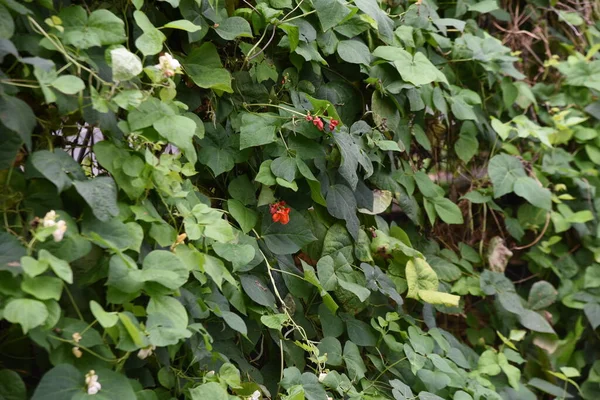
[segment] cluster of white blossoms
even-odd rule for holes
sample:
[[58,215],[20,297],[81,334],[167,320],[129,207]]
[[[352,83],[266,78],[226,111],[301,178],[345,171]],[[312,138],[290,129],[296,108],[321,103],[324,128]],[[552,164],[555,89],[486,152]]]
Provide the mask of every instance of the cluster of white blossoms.
[[86,374],[85,379],[86,377],[85,382],[87,386],[87,394],[89,395],[93,395],[97,394],[100,390],[101,389],[101,385],[98,381],[98,375],[96,375],[94,370],[91,370]]
[[143,360],[147,358],[148,356],[152,355],[153,351],[157,348],[156,347],[155,345],[152,345],[145,348],[140,349],[137,355],[137,357]]
[[164,76],[169,77],[173,77],[178,70],[181,66],[178,60],[172,57],[172,54],[166,53],[159,57],[159,63],[155,67],[162,71]]
[[51,209],[45,216],[42,222],[43,227],[54,227],[55,229],[52,234],[55,242],[60,242],[63,238],[67,228],[66,222],[64,220],[60,220],[56,221],[57,215],[55,211]]

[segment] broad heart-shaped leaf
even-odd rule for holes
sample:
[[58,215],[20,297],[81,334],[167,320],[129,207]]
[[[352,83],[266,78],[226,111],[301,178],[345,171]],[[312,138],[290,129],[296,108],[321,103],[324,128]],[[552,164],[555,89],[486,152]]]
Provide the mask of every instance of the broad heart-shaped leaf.
[[238,223],[243,233],[247,233],[254,228],[258,220],[258,214],[253,209],[247,208],[239,201],[234,199],[231,199],[227,201],[228,210],[233,217]]
[[116,16],[110,11],[103,9],[97,10],[88,15],[85,9],[80,6],[71,6],[62,9],[58,15],[62,21],[64,32],[60,33],[59,35],[67,45],[72,45],[79,49],[87,49],[91,47],[123,43],[126,39],[125,29],[125,25],[122,19]]
[[146,31],[136,39],[135,44],[144,56],[148,56],[157,54],[161,51],[163,47],[163,43],[166,39],[166,37],[159,29],[153,28]]
[[430,200],[434,203],[434,205],[436,212],[445,223],[450,224],[461,224],[464,222],[461,210],[457,205],[450,200],[446,198],[442,197],[437,197]]
[[324,32],[334,27],[344,20],[350,13],[350,11],[346,5],[339,0],[314,0],[312,3],[317,13],[323,32]]
[[269,113],[254,114],[248,113],[244,113],[241,118],[240,137],[240,150],[251,147],[264,145],[273,142],[277,139],[275,135],[277,129],[281,122],[280,117],[275,114]]
[[25,385],[19,374],[14,371],[8,369],[0,370],[0,399],[7,400],[26,400],[27,392]]
[[463,131],[465,132],[460,132],[459,137],[454,146],[454,149],[459,158],[466,163],[470,161],[474,157],[477,152],[479,148],[479,143],[477,139],[475,134],[469,131]]
[[7,321],[20,324],[25,335],[30,330],[41,325],[45,322],[49,315],[48,309],[43,302],[36,300],[22,298],[24,299],[11,299],[6,305],[3,311],[3,316]]
[[191,163],[195,164],[197,160],[197,155],[193,143],[193,137],[195,136],[197,125],[192,119],[183,116],[167,115],[154,122],[153,126],[160,135],[176,146],[180,148]]
[[71,75],[61,75],[51,83],[51,86],[65,94],[72,95],[77,93],[81,91],[85,88],[85,83],[78,77]]
[[17,98],[0,92],[0,122],[7,128],[17,133],[20,138],[28,149],[31,150],[31,135],[33,130],[37,124],[36,118],[33,112],[27,103]]
[[142,72],[143,68],[140,58],[123,47],[120,47],[115,49],[111,50],[110,55],[111,53],[112,71],[113,81],[126,81],[137,76]]
[[488,174],[492,182],[494,190],[494,197],[498,198],[506,194],[513,192],[515,184],[518,178],[526,177],[526,174],[522,164],[517,158],[506,154],[501,154],[493,157],[490,161],[488,167]]
[[21,284],[21,288],[23,291],[40,300],[48,300],[53,299],[59,301],[61,296],[63,287],[63,282],[59,278],[48,276],[40,276],[33,278],[25,278]]
[[247,327],[244,321],[241,317],[234,313],[229,311],[221,311],[222,317],[226,324],[231,328],[239,332],[243,335],[247,335]]
[[374,56],[391,61],[398,71],[404,81],[414,84],[416,86],[421,86],[436,81],[448,83],[444,74],[433,65],[423,53],[417,52],[413,55],[403,49],[387,46],[380,46],[373,53]]
[[117,205],[117,188],[114,181],[111,177],[105,176],[89,180],[81,181],[74,181],[73,183],[77,191],[84,199],[91,209],[95,217],[99,220],[105,222],[109,220],[113,217],[119,215],[119,209]]
[[365,44],[360,41],[356,40],[345,40],[339,42],[337,49],[338,54],[342,60],[352,64],[360,64],[369,65],[371,62],[371,53],[369,49]]
[[407,298],[418,298],[418,292],[422,290],[435,291],[438,289],[439,282],[436,273],[424,259],[418,258],[414,258],[407,262],[405,271],[408,288]]
[[551,305],[556,301],[558,292],[549,282],[545,281],[538,281],[533,284],[530,290],[528,298],[528,305],[530,309],[535,310],[539,310],[547,307]]
[[163,250],[155,250],[147,254],[143,261],[143,265],[140,276],[136,278],[143,282],[157,284],[167,288],[172,291],[177,289],[183,285],[187,280],[189,272],[183,263],[181,259],[171,252]]
[[310,226],[304,217],[299,213],[292,209],[289,215],[290,219],[289,223],[284,225],[272,221],[271,215],[267,213],[263,214],[261,233],[269,250],[276,254],[292,254],[297,252],[300,248],[316,239],[311,230]]
[[199,87],[213,89],[231,93],[233,92],[231,85],[231,75],[222,65],[220,57],[214,44],[207,42],[201,46],[193,50],[184,61],[183,64],[188,74]]
[[327,365],[338,366],[342,364],[342,348],[341,344],[337,338],[329,336],[331,337],[324,337],[319,344],[318,347],[321,356],[327,354]]
[[354,3],[362,12],[368,15],[377,22],[377,32],[384,40],[387,44],[393,40],[393,36],[394,23],[387,13],[382,10],[377,0],[355,0]]
[[68,364],[60,364],[53,368],[44,375],[33,395],[32,400],[48,400],[69,399],[76,400],[93,397],[96,400],[136,400],[136,395],[127,378],[124,374],[115,372],[104,368],[96,368],[95,372],[101,385],[101,390],[93,396],[87,395],[84,373],[78,370],[75,366]]
[[148,316],[147,325],[151,343],[157,346],[165,346],[175,344],[181,339],[191,336],[191,332],[187,330],[188,322],[188,317],[186,309],[177,299],[169,296],[152,296],[146,309]]
[[552,203],[550,190],[544,188],[533,178],[524,176],[517,178],[514,184],[514,192],[519,196],[527,200],[531,204],[539,208],[550,210]]
[[208,399],[215,400],[227,400],[230,398],[227,392],[219,383],[215,382],[210,382],[198,386],[189,390],[191,398],[191,400],[204,400]]
[[114,312],[108,312],[104,311],[104,310],[100,304],[93,300],[91,300],[89,304],[91,312],[98,321],[101,326],[105,328],[109,328],[117,324],[118,320],[119,320],[118,313]]
[[348,370],[349,378],[353,380],[357,380],[363,379],[367,370],[357,345],[351,341],[347,341],[344,346],[343,355],[344,362]]
[[252,275],[240,275],[240,281],[243,289],[246,294],[255,302],[263,306],[275,309],[276,305],[274,296],[264,280],[260,277]]
[[73,273],[71,268],[67,262],[63,260],[56,257],[46,250],[44,249],[39,251],[38,256],[39,261],[47,263],[56,275],[63,280],[69,284],[73,283]]
[[85,181],[86,177],[80,165],[71,157],[66,152],[57,149],[55,152],[45,150],[34,152],[31,158],[31,163],[43,176],[54,184],[57,188],[59,193],[67,189],[71,186],[73,179]]
[[251,28],[249,23],[243,18],[234,16],[226,19],[222,21],[216,26],[215,30],[219,36],[226,40],[233,40],[238,37],[253,37]]

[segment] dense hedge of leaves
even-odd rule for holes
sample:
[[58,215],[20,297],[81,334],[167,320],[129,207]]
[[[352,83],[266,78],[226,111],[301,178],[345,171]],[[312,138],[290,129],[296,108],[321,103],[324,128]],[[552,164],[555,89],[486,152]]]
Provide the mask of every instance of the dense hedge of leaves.
[[129,0],[102,1],[0,0],[0,340],[0,399],[62,400],[88,398],[130,400],[325,399],[600,399],[600,178],[600,10],[597,2],[541,0],[380,1],[376,0]]

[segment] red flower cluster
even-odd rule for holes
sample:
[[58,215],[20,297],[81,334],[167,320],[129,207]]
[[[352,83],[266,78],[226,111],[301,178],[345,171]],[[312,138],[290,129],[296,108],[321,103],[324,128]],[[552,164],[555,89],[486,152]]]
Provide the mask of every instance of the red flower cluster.
[[333,132],[339,123],[339,121],[334,119],[331,119],[329,123],[329,130]]
[[291,209],[286,205],[285,201],[280,201],[270,205],[270,214],[271,212],[273,222],[279,222],[283,225],[285,225],[289,222],[290,218],[289,217],[289,213]]

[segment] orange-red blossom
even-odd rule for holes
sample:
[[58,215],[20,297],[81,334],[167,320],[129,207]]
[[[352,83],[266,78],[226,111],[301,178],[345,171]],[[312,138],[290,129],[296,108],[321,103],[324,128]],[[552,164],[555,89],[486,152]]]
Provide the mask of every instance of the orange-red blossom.
[[284,225],[288,223],[290,219],[289,217],[289,213],[291,209],[286,205],[285,201],[280,201],[270,205],[270,214],[271,212],[273,222],[278,222]]

